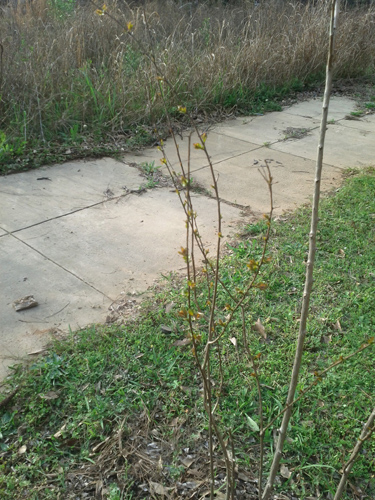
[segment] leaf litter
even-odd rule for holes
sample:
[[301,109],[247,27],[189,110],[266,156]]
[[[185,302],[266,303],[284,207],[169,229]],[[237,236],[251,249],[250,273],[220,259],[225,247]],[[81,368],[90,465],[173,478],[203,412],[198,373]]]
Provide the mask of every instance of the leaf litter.
[[[209,485],[208,439],[205,432],[198,433],[193,447],[184,447],[178,441],[196,432],[195,428],[190,429],[187,420],[175,417],[167,426],[172,429],[173,439],[163,440],[163,428],[150,430],[148,417],[145,413],[136,421],[130,422],[125,419],[112,434],[103,441],[92,448],[89,462],[82,462],[66,475],[67,499],[84,498],[107,499],[110,484],[116,483],[121,491],[131,492],[133,499],[160,498],[175,500],[182,498],[200,499],[205,498]],[[243,500],[254,500],[258,498],[256,471],[239,470],[237,465],[236,498]],[[218,450],[215,459],[215,467],[218,473],[215,483],[218,499],[225,488],[226,477],[224,461]],[[175,450],[180,450],[177,456]],[[215,450],[220,449],[216,445]]]

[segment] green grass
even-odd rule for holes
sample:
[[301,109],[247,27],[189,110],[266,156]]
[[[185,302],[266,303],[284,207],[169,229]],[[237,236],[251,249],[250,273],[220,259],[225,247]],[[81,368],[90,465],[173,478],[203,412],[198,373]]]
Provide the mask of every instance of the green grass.
[[324,75],[320,74],[315,74],[310,76],[308,80],[304,81],[297,78],[278,86],[271,86],[264,84],[260,84],[256,91],[240,86],[228,90],[222,91],[219,84],[215,89],[213,97],[213,105],[219,105],[225,109],[235,108],[239,113],[248,114],[260,114],[273,111],[281,111],[282,107],[280,103],[283,98],[289,96],[294,93],[302,91],[311,85],[316,85],[324,80]]
[[[189,479],[189,473],[179,460],[182,448],[190,447],[191,453],[204,454],[204,443],[207,438],[207,424],[200,391],[201,385],[189,346],[173,345],[186,336],[186,325],[177,312],[184,306],[183,282],[167,276],[165,286],[144,306],[138,319],[122,326],[95,326],[72,334],[68,340],[56,343],[46,358],[40,358],[27,369],[15,367],[13,376],[8,382],[9,390],[18,385],[20,390],[9,405],[0,411],[0,497],[6,499],[31,499],[68,498],[66,488],[69,472],[83,466],[92,467],[103,459],[100,451],[92,452],[94,446],[108,438],[115,448],[118,442],[116,432],[122,422],[124,433],[123,447],[129,450],[140,434],[145,436],[145,444],[156,438],[175,446],[164,460],[156,480],[168,486]],[[374,334],[375,260],[375,175],[373,169],[362,173],[353,172],[339,191],[322,201],[314,287],[303,365],[298,392],[314,380],[314,371],[323,369],[339,358],[355,351]],[[374,350],[370,347],[354,358],[332,370],[295,407],[283,460],[293,475],[278,488],[301,498],[313,496],[325,499],[338,483],[340,469],[347,459],[364,422],[374,405]],[[274,223],[268,255],[273,259],[263,269],[262,281],[268,284],[266,291],[252,291],[247,312],[250,347],[260,354],[260,378],[263,385],[263,407],[265,424],[277,415],[285,400],[296,339],[305,268],[310,211],[303,208],[287,218]],[[240,469],[255,473],[259,451],[256,433],[249,428],[246,415],[258,422],[258,400],[252,370],[242,352],[240,317],[235,319],[222,343],[225,375],[224,395],[219,410],[222,427],[232,429]],[[248,270],[245,263],[260,256],[266,224],[259,222],[247,227],[240,240],[231,245],[222,263],[222,279],[232,292],[244,286]],[[349,479],[371,497],[375,496],[374,467],[375,440],[367,441]],[[130,452],[127,459],[122,459],[120,476],[103,476],[113,498],[120,498],[119,489],[126,484],[126,498],[131,498],[141,477]],[[268,340],[262,341],[249,330],[259,317],[265,327]],[[266,471],[270,464],[273,440],[271,431],[266,434]],[[218,311],[224,315],[228,299],[221,289],[218,298]],[[238,353],[230,341],[230,337],[237,337]],[[205,335],[204,316],[198,329]],[[164,333],[160,325],[167,325],[172,333]],[[198,295],[203,313],[205,298]],[[158,468],[155,464],[150,473],[155,475]],[[213,377],[218,369],[213,360]],[[350,489],[345,499],[353,498]]]

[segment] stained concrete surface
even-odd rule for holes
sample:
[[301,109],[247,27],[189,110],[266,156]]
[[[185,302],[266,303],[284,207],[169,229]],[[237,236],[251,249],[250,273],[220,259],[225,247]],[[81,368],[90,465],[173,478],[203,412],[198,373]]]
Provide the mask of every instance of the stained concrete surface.
[[[334,124],[329,124],[328,129],[326,134],[324,159],[327,164],[342,168],[353,166],[362,167],[373,163],[375,158],[375,149],[374,132],[363,130],[351,127],[343,126],[340,121]],[[292,140],[288,141],[279,142],[272,145],[273,149],[287,153],[297,155],[302,158],[307,158],[315,161],[317,153],[317,146],[319,139],[319,130],[313,130],[309,135],[298,140],[298,150]]]
[[0,182],[1,210],[0,226],[7,231],[14,231],[80,210],[101,202],[111,197],[119,196],[125,192],[125,187],[130,190],[137,189],[144,180],[137,169],[130,168],[125,164],[109,158],[104,158],[99,161],[81,162],[72,162],[52,167],[45,167],[34,171],[2,177]]
[[[142,195],[128,196],[77,212],[59,220],[58,224],[53,220],[24,230],[17,233],[18,238],[77,276],[84,282],[113,301],[125,288],[129,291],[137,293],[146,289],[162,273],[184,268],[184,262],[178,252],[185,242],[184,227],[184,216],[175,193],[166,188],[151,190]],[[197,213],[197,222],[208,246],[214,240],[217,233],[216,212],[217,210],[215,200],[197,196],[193,198]],[[240,210],[229,205],[223,207],[223,224],[234,228],[240,216]]]
[[[173,190],[168,187],[150,189],[140,194],[135,191],[146,182],[134,163],[155,162],[155,166],[160,165],[161,152],[151,147],[137,154],[125,155],[122,162],[106,158],[100,160],[73,162],[0,178],[0,379],[5,376],[9,365],[42,348],[56,332],[80,328],[92,323],[105,321],[112,302],[131,296],[137,300],[162,273],[183,270],[185,264],[177,252],[185,237],[184,213]],[[268,159],[274,180],[275,215],[309,201],[312,190],[322,102],[319,98],[286,108],[283,112],[230,120],[208,130],[207,147],[212,161],[222,200],[224,235],[236,233],[238,226],[267,211],[269,207],[267,187],[259,172]],[[335,97],[331,101],[325,151],[322,190],[329,190],[339,185],[343,168],[375,164],[375,114],[356,120],[345,119],[356,107],[352,99]],[[217,233],[215,201],[202,193],[194,197],[201,232],[208,246],[213,244]],[[207,194],[211,191],[212,179],[204,151],[193,149],[191,153],[191,174]],[[38,307],[15,313],[13,301],[30,294],[39,302]],[[181,170],[173,142],[169,139],[166,144],[167,155],[176,171]],[[187,136],[178,139],[179,149],[184,164],[188,156]],[[294,138],[286,139],[288,129],[293,131]]]
[[[259,171],[264,169],[265,162],[267,161],[271,170],[273,179],[273,186],[274,214],[279,215],[286,210],[292,210],[308,199],[313,190],[315,162],[308,159],[276,151],[265,147],[256,150],[214,165],[214,170],[218,184],[220,195],[224,200],[229,200],[242,205],[249,206],[252,211],[261,215],[270,210],[270,204],[268,187]],[[322,190],[327,191],[338,185],[341,178],[341,170],[325,164],[322,179]],[[212,178],[208,168],[193,172],[194,179],[211,191]]]
[[250,141],[260,146],[273,143],[284,139],[287,134],[286,130],[291,127],[301,130],[311,130],[318,129],[320,123],[317,119],[295,116],[291,119],[290,115],[283,113],[272,113],[272,121],[269,115],[239,118],[226,122],[218,126],[217,130],[222,136],[236,138],[240,138],[244,141]]
[[[209,132],[210,145],[209,152],[210,158],[213,163],[221,162],[258,148],[259,144],[245,140],[241,137],[232,137],[228,136],[224,140],[219,128]],[[177,154],[175,145],[172,140],[168,140],[165,145],[165,153],[173,169],[179,172],[180,158],[184,164],[186,167],[189,156],[189,133],[185,133],[181,139],[178,135],[177,139],[179,150],[179,159]],[[126,160],[129,162],[133,161],[138,163],[146,162],[150,163],[154,161],[156,166],[161,166],[160,160],[163,155],[157,148],[151,148],[136,154],[126,155]],[[208,161],[205,153],[196,149],[192,146],[199,141],[196,132],[191,134],[190,143],[191,143],[190,154],[191,170],[192,172],[208,165]],[[167,169],[162,169],[167,173]]]
[[[282,113],[303,117],[314,118],[320,120],[322,112],[323,99],[321,96],[313,99],[301,102],[285,108]],[[357,106],[355,100],[348,97],[343,97],[331,96],[328,113],[328,121],[336,119],[340,120],[347,115],[356,110]]]

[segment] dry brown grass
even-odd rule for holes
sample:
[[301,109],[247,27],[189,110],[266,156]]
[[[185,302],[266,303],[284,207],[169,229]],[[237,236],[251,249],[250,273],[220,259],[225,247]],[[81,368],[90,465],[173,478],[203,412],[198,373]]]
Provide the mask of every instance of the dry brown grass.
[[[36,135],[52,138],[61,133],[72,134],[86,129],[116,133],[130,129],[140,123],[152,124],[163,118],[163,114],[152,65],[121,27],[107,16],[97,16],[92,5],[69,13],[52,7],[48,0],[34,0],[32,4],[13,10],[6,10],[0,20],[1,41],[3,49],[0,128],[10,134],[23,135],[26,139]],[[185,102],[191,109],[210,110],[216,107],[233,106],[236,102],[245,107],[253,91],[264,85],[270,87],[287,85],[294,79],[303,80],[324,71],[327,50],[328,8],[322,1],[318,5],[272,1],[255,8],[254,2],[243,1],[229,7],[221,5],[179,6],[174,1],[144,1],[151,30],[148,35],[143,20],[142,8],[109,2],[109,10],[123,26],[131,20],[135,27],[134,36],[153,48],[160,66],[174,86],[177,97],[165,90],[170,107]],[[357,76],[374,67],[375,39],[372,35],[375,27],[375,7],[347,10],[342,15],[338,34],[336,76],[343,77]]]

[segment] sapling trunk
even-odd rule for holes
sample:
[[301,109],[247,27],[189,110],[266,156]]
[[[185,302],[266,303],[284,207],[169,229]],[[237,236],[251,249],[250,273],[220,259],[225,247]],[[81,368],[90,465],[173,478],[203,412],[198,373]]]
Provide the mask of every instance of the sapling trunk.
[[306,326],[313,280],[313,274],[316,246],[316,239],[318,220],[318,214],[321,185],[321,177],[323,162],[324,143],[325,139],[327,124],[328,110],[332,84],[333,60],[335,36],[338,14],[339,0],[332,0],[331,9],[331,13],[329,47],[327,64],[326,69],[326,77],[322,116],[315,174],[315,181],[312,208],[311,225],[309,237],[309,249],[304,290],[303,294],[301,314],[298,338],[296,351],[286,405],[287,409],[284,414],[280,430],[279,438],[267,482],[263,494],[262,500],[268,500],[271,495],[276,475],[278,472],[283,448],[292,411],[292,404],[294,400],[299,375],[303,352],[304,343],[306,335]]

